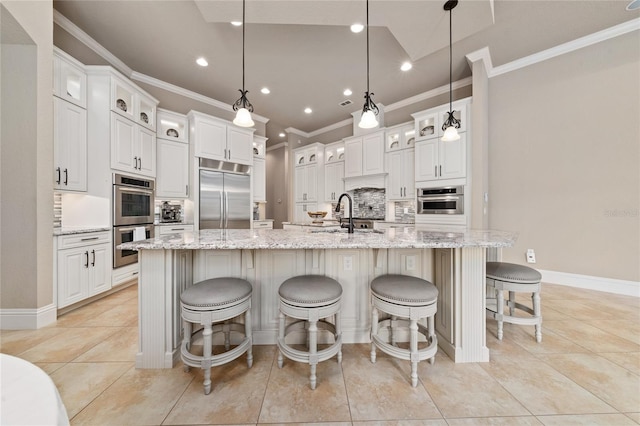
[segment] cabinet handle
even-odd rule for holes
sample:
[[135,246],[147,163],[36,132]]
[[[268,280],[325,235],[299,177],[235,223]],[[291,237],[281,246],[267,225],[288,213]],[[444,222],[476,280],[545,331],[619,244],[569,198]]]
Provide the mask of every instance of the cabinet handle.
[[138,159],[138,158],[136,155],[134,158],[134,168],[137,169]]
[[91,264],[94,268],[95,266],[95,250],[92,250],[92,262]]
[[138,158],[139,164],[138,170],[141,170],[142,169],[141,164],[141,157]]
[[81,241],[86,241],[97,240],[100,238],[98,237],[88,237],[86,238],[82,238]]
[[437,167],[439,166],[434,166],[434,176],[436,177],[438,176]]
[[439,167],[439,176],[441,177],[442,176],[441,169],[441,164]]
[[185,185],[185,193],[187,197],[189,194],[189,186],[187,185]]
[[227,159],[227,150],[225,147],[224,152],[224,158]]
[[57,167],[56,170],[58,176],[56,182],[56,184],[60,184],[61,182],[61,171],[60,167]]
[[229,156],[228,159],[231,159],[231,151],[229,148],[228,153]]
[[89,254],[87,250],[85,253],[86,258],[85,267],[86,268],[88,268],[89,260]]
[[65,186],[68,185],[68,169],[65,168],[64,171],[65,177],[64,184]]

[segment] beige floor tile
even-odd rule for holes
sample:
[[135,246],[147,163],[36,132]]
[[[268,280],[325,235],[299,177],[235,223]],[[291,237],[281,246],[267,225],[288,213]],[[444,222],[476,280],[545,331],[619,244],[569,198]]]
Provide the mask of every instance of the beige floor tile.
[[640,409],[640,377],[598,355],[582,354],[555,354],[542,356],[541,359],[548,363],[554,368],[613,407],[620,411],[634,411]]
[[0,331],[0,351],[3,353],[16,356],[27,350],[48,340],[56,338],[59,335],[65,331],[51,326],[35,330],[4,330]]
[[35,365],[36,365],[49,375],[53,374],[52,373],[66,365],[66,363],[35,363]]
[[115,333],[119,329],[111,327],[91,327],[89,328],[74,328],[62,329],[61,333],[57,334],[55,338],[45,341],[22,353],[21,357],[31,362],[69,362],[89,350]]
[[115,327],[132,326],[132,322],[137,324],[138,313],[137,312],[137,307],[133,305],[119,304],[89,319],[85,322],[85,326],[110,326]]
[[58,317],[55,326],[58,327],[85,327],[88,325],[95,325],[93,324],[87,324],[88,321],[105,312],[111,309],[115,306],[111,304],[100,304],[96,302],[69,312]]
[[608,332],[614,335],[625,339],[640,345],[640,323],[635,323],[626,319],[618,319],[616,320],[587,321],[587,323],[606,332]]
[[130,369],[72,419],[71,423],[81,425],[158,425],[162,422],[193,379],[191,375],[184,373],[181,364],[171,369]]
[[295,423],[268,423],[269,426],[351,426],[353,422],[326,422],[314,423],[315,422],[308,423],[310,422],[304,423],[297,423],[293,422]]
[[362,421],[352,422],[353,426],[447,426],[447,422],[443,419],[432,419],[430,420],[400,420],[392,421],[394,420],[386,421]]
[[69,363],[52,373],[51,377],[57,387],[66,408],[69,418],[73,418],[78,413],[123,374],[134,366],[132,361],[127,363]]
[[608,310],[604,310],[600,307],[594,306],[594,303],[588,300],[545,300],[544,304],[549,307],[576,319],[589,320],[597,319],[604,320],[610,320],[618,318],[615,314]]
[[490,351],[490,358],[492,359],[498,356],[516,358],[520,359],[525,358],[533,358],[532,354],[516,342],[511,336],[520,332],[518,328],[522,326],[511,324],[503,324],[503,331],[504,333],[502,342],[497,339],[497,322],[492,319],[487,319],[486,344]]
[[623,414],[593,414],[589,415],[573,415],[551,416],[539,416],[538,419],[546,426],[585,426],[589,425],[616,426],[634,426],[637,424]]
[[517,326],[513,328],[511,333],[507,338],[520,346],[527,351],[532,354],[563,353],[580,353],[589,352],[588,349],[569,340],[557,334],[550,330],[545,328],[543,322],[542,340],[539,344],[535,338],[535,328],[532,326]]
[[607,359],[639,376],[640,376],[640,352],[631,352],[629,353],[600,353],[599,355]]
[[278,368],[276,361],[272,366],[265,396],[259,418],[259,423],[319,422],[343,422],[351,420],[345,387],[343,372],[335,357],[317,364],[317,387],[313,391],[309,385],[310,367],[306,364],[295,362],[285,358],[283,368]]
[[607,413],[615,412],[615,409],[605,403],[600,399],[542,361],[528,361],[524,363],[520,361],[507,358],[501,358],[493,362],[479,364],[512,395],[534,415],[557,414],[574,414]]
[[252,368],[248,368],[245,355],[225,365],[212,368],[212,389],[210,395],[205,395],[203,389],[203,371],[198,368],[191,368],[189,373],[183,373],[195,378],[170,412],[163,424],[170,425],[193,424],[220,424],[257,423],[273,362],[275,351],[275,346],[253,346],[254,359]]
[[533,416],[521,416],[519,417],[493,417],[475,418],[453,419],[447,419],[448,426],[539,426],[543,424]]
[[72,361],[74,362],[134,362],[138,349],[138,329],[135,327],[116,328],[116,332],[102,342]]
[[[464,364],[452,364],[448,366],[437,364],[419,363],[419,377],[439,410],[446,419],[457,417],[513,416],[531,415],[531,413],[514,398],[493,378],[476,363]],[[469,383],[480,384],[482,386],[469,386]]]
[[562,321],[545,321],[543,328],[547,328],[567,339],[579,345],[587,345],[590,350],[598,353],[621,352],[636,352],[640,351],[640,345],[626,339],[620,338],[580,320],[574,319]]
[[424,387],[419,384],[416,388],[412,388],[409,373],[404,369],[408,367],[408,361],[385,357],[378,357],[375,364],[371,363],[369,355],[371,345],[347,345],[344,351],[343,367],[352,419],[354,421],[367,420],[437,419],[442,417]]
[[625,413],[626,416],[633,420],[637,423],[640,424],[640,412],[636,412],[634,413]]

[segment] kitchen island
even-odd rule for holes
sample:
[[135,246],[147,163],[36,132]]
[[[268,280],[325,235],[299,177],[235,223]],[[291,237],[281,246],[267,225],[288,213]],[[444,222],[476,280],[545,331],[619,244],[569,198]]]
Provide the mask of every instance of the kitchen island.
[[210,278],[228,276],[246,279],[253,285],[252,314],[254,344],[275,344],[277,335],[278,287],[285,280],[295,275],[316,274],[329,276],[339,281],[343,288],[343,308],[342,313],[343,343],[369,342],[370,311],[369,282],[376,276],[391,273],[419,276],[434,283],[439,291],[436,325],[440,348],[456,362],[485,362],[489,360],[485,331],[485,270],[486,248],[512,247],[516,239],[515,233],[489,230],[393,228],[382,231],[357,232],[351,235],[337,230],[310,232],[275,230],[210,230],[160,236],[153,239],[122,244],[118,248],[140,250],[139,303],[139,351],[136,357],[136,368],[171,368],[178,359],[181,339],[180,293],[195,282]]

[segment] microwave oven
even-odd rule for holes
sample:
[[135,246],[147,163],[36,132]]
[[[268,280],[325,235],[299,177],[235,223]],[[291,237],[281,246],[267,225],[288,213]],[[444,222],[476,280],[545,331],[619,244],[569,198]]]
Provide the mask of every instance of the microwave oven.
[[428,188],[421,188],[417,190],[417,214],[464,214],[464,186],[446,186],[448,187]]

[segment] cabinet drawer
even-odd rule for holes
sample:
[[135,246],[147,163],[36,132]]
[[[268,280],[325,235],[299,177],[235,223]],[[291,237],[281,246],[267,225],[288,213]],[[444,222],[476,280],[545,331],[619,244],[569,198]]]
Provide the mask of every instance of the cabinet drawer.
[[263,221],[265,222],[259,221],[254,221],[253,224],[253,228],[255,229],[259,228],[268,229],[273,229],[273,222],[269,221]]
[[169,226],[158,226],[159,235],[165,235],[175,233],[188,232],[192,232],[193,230],[193,225],[171,225]]
[[58,249],[65,249],[78,247],[102,243],[111,243],[111,233],[107,231],[104,232],[100,232],[76,234],[59,236],[58,239]]

